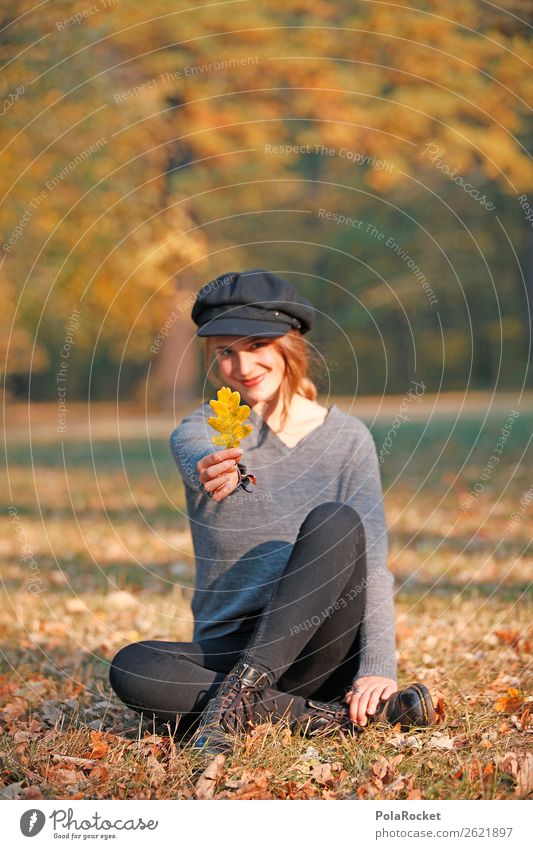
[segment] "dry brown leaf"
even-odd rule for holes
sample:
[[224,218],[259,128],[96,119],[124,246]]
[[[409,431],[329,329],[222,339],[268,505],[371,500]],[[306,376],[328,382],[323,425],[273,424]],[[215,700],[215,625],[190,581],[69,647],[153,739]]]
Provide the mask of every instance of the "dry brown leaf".
[[324,788],[321,795],[323,799],[329,800],[333,800],[337,799],[337,794],[334,790],[330,789]]
[[250,781],[239,788],[232,796],[232,798],[241,799],[267,799],[272,798],[268,788],[270,781],[273,776],[273,771],[260,767],[252,772]]
[[519,690],[515,688],[508,688],[507,694],[499,697],[494,705],[494,709],[499,712],[514,713],[519,710],[523,703],[523,697]]
[[517,643],[520,637],[520,632],[515,629],[506,630],[497,630],[494,632],[499,639],[503,642],[508,644],[513,645]]
[[19,744],[27,742],[30,738],[30,732],[26,731],[19,731],[14,734],[13,739],[15,744]]
[[516,795],[523,797],[533,792],[533,754],[528,752],[523,758],[519,760],[519,764],[517,780]]
[[109,747],[108,742],[102,737],[102,733],[99,731],[92,731],[91,734],[92,747],[91,752],[87,755],[90,759],[97,760],[103,758],[107,754]]
[[432,736],[429,741],[429,744],[431,748],[447,750],[452,750],[454,747],[454,740],[448,735],[441,733],[437,733]]
[[529,728],[533,723],[533,703],[531,702],[526,705],[526,706],[519,718],[519,721],[522,728],[518,730],[523,730]]
[[48,772],[47,777],[47,781],[51,784],[62,786],[68,786],[76,784],[85,779],[85,777],[83,773],[79,771],[61,768],[62,767],[52,767]]
[[515,779],[516,783],[515,794],[521,797],[526,796],[533,791],[533,754],[529,753],[517,755],[515,752],[510,752],[505,755],[498,758],[496,762],[499,770],[508,773]]
[[373,798],[376,794],[376,788],[372,784],[366,783],[358,787],[356,792],[359,799]]
[[379,789],[383,789],[383,785],[391,785],[396,778],[396,767],[404,758],[404,754],[398,754],[391,758],[381,757],[370,766],[370,771],[374,777],[374,783]]
[[484,765],[482,763],[478,758],[474,757],[470,763],[469,768],[469,776],[471,781],[480,780],[486,788],[493,783],[495,777],[494,772],[494,763],[490,762]]
[[89,778],[96,782],[102,783],[106,783],[109,779],[109,769],[102,765],[100,765],[93,768],[89,773]]
[[282,788],[285,794],[284,798],[289,799],[298,799],[302,798],[301,793],[301,785],[297,782],[290,780],[285,783]]
[[414,789],[410,790],[406,797],[406,799],[411,800],[419,800],[423,799],[422,791],[418,788],[412,788]]
[[11,702],[5,704],[1,711],[3,717],[7,722],[12,721],[23,715],[27,711],[28,704],[26,700],[17,697]]
[[441,724],[445,720],[446,716],[446,704],[444,698],[439,697],[435,705],[435,710],[437,718],[437,724]]
[[197,781],[195,787],[195,794],[197,799],[209,799],[213,797],[215,788],[216,781],[221,777],[224,771],[225,756],[219,753],[208,765]]
[[245,752],[247,754],[261,747],[262,744],[271,727],[269,723],[265,722],[266,723],[261,723],[250,730],[245,739]]
[[397,776],[390,784],[386,785],[387,798],[403,790],[406,786],[406,780],[404,776]]
[[512,752],[508,752],[503,756],[499,756],[496,762],[500,771],[510,773],[515,778],[518,776],[518,759],[516,753]]
[[332,773],[331,765],[328,762],[323,764],[317,764],[312,767],[311,772],[312,777],[317,783],[321,784],[325,784],[334,780]]
[[[231,789],[238,789],[245,785],[253,780],[253,772],[245,768],[242,774],[233,778],[227,778],[224,782],[224,786]],[[236,770],[232,770],[233,773]]]
[[288,781],[284,786],[287,794],[286,798],[291,799],[310,799],[319,798],[317,787],[309,782],[302,784],[292,781]]
[[163,765],[153,755],[149,755],[146,761],[146,764],[150,779],[150,784],[157,787],[166,779],[166,771]]

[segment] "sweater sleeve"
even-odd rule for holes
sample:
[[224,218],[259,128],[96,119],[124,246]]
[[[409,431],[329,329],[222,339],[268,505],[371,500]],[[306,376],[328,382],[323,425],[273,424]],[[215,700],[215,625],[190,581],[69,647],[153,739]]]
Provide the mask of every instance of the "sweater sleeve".
[[185,485],[196,491],[201,491],[198,472],[196,466],[197,462],[203,457],[215,451],[217,447],[211,442],[207,432],[207,418],[204,404],[185,417],[172,433],[170,439],[170,448]]
[[375,443],[370,431],[361,421],[361,438],[353,454],[349,482],[349,494],[345,501],[356,510],[362,520],[365,534],[367,559],[366,611],[361,630],[361,657],[357,677],[370,676],[382,676],[396,680],[397,674],[395,626],[393,594],[394,578],[387,565],[388,545],[380,472]]

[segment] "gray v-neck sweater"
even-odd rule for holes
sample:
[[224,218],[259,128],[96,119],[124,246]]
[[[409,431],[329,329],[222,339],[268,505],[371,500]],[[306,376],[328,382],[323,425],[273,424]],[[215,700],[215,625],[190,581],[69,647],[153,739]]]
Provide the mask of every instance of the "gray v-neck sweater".
[[253,409],[249,419],[254,431],[240,444],[244,451],[241,460],[258,479],[252,494],[239,488],[220,502],[213,501],[200,490],[196,462],[217,449],[210,439],[216,433],[206,422],[213,413],[209,403],[205,402],[184,418],[170,437],[171,450],[185,484],[186,501],[196,561],[196,578],[192,606],[194,617],[194,640],[225,635],[235,631],[246,617],[261,610],[268,602],[287,563],[301,524],[311,509],[325,501],[339,501],[351,505],[362,518],[367,546],[366,612],[361,632],[362,655],[358,674],[396,678],[395,628],[393,602],[393,577],[387,566],[388,545],[378,460],[374,440],[367,426],[357,417],[344,413],[334,404],[330,406],[324,422],[306,435],[293,448],[287,447]]

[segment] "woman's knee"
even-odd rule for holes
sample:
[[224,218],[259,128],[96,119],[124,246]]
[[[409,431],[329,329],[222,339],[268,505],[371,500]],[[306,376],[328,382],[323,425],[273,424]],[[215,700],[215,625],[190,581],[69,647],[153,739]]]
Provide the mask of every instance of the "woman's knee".
[[139,671],[143,664],[139,662],[142,654],[142,645],[139,643],[133,643],[123,647],[116,653],[111,662],[109,670],[109,681],[112,688],[120,697],[130,693],[134,689],[138,689],[134,685],[136,680],[139,681]]
[[314,527],[319,528],[327,523],[328,529],[334,524],[336,529],[341,532],[343,536],[349,534],[353,534],[364,538],[364,528],[362,520],[358,512],[352,507],[344,502],[336,501],[329,501],[318,505],[309,512],[305,520],[305,524]]
[[111,661],[109,671],[109,681],[112,688],[123,701],[150,700],[155,691],[161,692],[161,688],[180,680],[187,681],[191,675],[191,669],[199,665],[199,646],[193,643],[172,643],[154,640],[145,641],[128,644],[119,650]]

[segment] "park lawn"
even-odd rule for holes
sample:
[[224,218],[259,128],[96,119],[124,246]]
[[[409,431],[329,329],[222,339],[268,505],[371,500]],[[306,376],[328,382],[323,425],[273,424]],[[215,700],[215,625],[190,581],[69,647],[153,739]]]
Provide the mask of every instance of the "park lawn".
[[[22,442],[10,446],[0,545],[4,598],[0,619],[2,638],[0,660],[0,794],[5,798],[297,798],[379,799],[524,798],[533,790],[533,755],[527,750],[531,739],[531,563],[531,502],[523,503],[532,479],[522,456],[532,432],[533,414],[523,413],[514,424],[497,466],[479,483],[506,419],[498,413],[483,422],[471,416],[453,424],[445,418],[401,423],[382,468],[390,546],[389,564],[397,579],[396,600],[400,687],[416,679],[426,682],[438,703],[439,725],[413,734],[377,724],[360,734],[309,740],[290,736],[285,723],[264,724],[236,742],[234,755],[207,763],[178,740],[175,731],[143,720],[117,700],[108,684],[108,662],[123,644],[142,638],[188,640],[192,634],[191,598],[194,562],[184,506],[183,489],[165,440],[100,441],[38,442],[31,449]],[[371,426],[379,450],[391,425]]]

